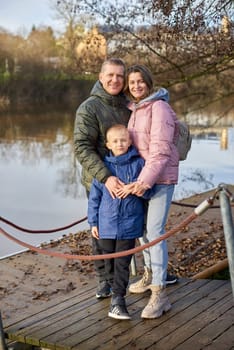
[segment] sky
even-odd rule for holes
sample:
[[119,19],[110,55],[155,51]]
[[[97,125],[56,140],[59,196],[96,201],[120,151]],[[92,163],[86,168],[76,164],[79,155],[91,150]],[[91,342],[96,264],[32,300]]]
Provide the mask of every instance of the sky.
[[0,26],[14,34],[21,33],[19,32],[26,31],[28,34],[31,30],[33,25],[38,26],[42,25],[49,26],[53,27],[53,29],[59,29],[59,22],[54,19],[54,13],[51,7],[51,0],[0,0]]

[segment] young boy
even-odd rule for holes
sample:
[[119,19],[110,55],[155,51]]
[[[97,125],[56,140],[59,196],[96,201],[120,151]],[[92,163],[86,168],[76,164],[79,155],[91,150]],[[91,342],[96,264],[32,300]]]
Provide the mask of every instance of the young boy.
[[[130,194],[123,199],[117,198],[112,198],[106,186],[94,179],[91,187],[88,204],[88,221],[91,227],[92,236],[98,239],[104,254],[116,252],[120,252],[131,249],[135,247],[135,239],[143,235],[144,217],[144,198]],[[125,185],[136,180],[144,164],[144,160],[139,155],[136,149],[132,146],[128,131],[124,125],[119,124],[113,126],[107,130],[106,139],[107,139],[106,146],[110,150],[109,155],[105,157],[105,164],[114,176],[118,177]],[[112,296],[110,308],[108,316],[117,319],[125,320],[130,318],[125,301],[126,290],[129,282],[129,266],[131,261],[132,255],[128,255],[110,260],[110,270],[108,273],[112,291]],[[148,199],[153,190],[147,190],[143,197]]]

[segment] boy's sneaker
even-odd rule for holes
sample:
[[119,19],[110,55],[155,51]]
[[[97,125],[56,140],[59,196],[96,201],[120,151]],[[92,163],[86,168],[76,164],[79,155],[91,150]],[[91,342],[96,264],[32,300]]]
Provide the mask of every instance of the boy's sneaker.
[[110,310],[108,314],[108,316],[114,318],[114,319],[127,320],[131,319],[127,310],[126,306],[122,305],[115,304],[117,305],[111,305]]
[[169,285],[174,284],[178,282],[178,278],[174,275],[171,275],[167,273],[166,284],[167,285]]
[[116,297],[112,297],[112,300],[108,316],[113,318],[123,320],[128,320],[132,318],[130,317],[125,303],[125,299],[122,297],[118,296]]
[[107,298],[111,296],[112,294],[111,288],[110,284],[106,281],[102,281],[104,282],[100,282],[96,292],[96,298],[98,299]]

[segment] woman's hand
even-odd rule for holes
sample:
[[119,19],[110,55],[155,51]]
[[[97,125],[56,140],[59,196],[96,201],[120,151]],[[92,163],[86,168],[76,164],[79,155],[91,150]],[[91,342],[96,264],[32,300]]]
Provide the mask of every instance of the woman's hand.
[[127,184],[123,186],[119,189],[117,190],[116,194],[117,198],[122,198],[122,199],[127,197],[130,193],[131,194],[134,189],[135,183],[129,183],[131,184]]
[[149,188],[148,186],[144,184],[139,182],[135,182],[134,184],[134,188],[132,192],[132,194],[134,194],[138,196],[142,196],[147,189]]
[[117,197],[120,198],[125,198],[128,196],[126,195],[133,194],[138,196],[142,196],[147,189],[149,188],[148,186],[136,181],[137,182],[135,182],[128,184],[125,185],[116,192]]
[[91,229],[92,236],[97,239],[99,239],[98,227],[97,226],[93,226]]

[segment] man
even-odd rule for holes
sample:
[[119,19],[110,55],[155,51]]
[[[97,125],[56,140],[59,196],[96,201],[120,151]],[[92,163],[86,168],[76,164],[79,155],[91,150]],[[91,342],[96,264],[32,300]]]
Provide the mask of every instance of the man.
[[[88,195],[90,190],[92,180],[95,178],[100,182],[104,183],[114,199],[115,193],[122,184],[118,178],[112,175],[103,162],[104,156],[108,153],[105,144],[105,138],[106,130],[114,124],[123,124],[127,126],[130,115],[130,112],[127,107],[127,100],[122,91],[124,86],[125,66],[124,62],[120,59],[116,58],[109,58],[102,65],[98,80],[95,84],[88,99],[83,102],[79,107],[76,114],[74,133],[74,137],[75,153],[82,167],[82,183],[85,187]],[[105,265],[109,263],[107,260],[98,260],[93,262],[99,279],[99,285],[96,294],[96,298],[104,298],[111,295],[111,284],[113,276],[109,275],[105,272],[110,270]],[[93,254],[102,254],[102,250],[100,249],[98,240],[92,237]]]

